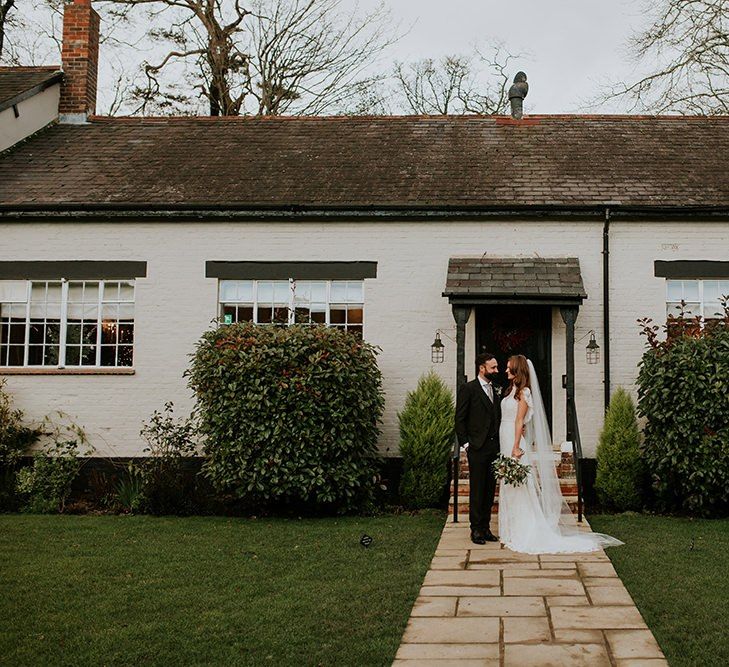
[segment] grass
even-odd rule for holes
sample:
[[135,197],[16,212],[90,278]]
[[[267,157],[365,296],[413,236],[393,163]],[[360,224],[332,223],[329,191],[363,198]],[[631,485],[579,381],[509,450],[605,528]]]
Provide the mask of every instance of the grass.
[[628,514],[591,516],[590,521],[593,530],[610,534],[626,542],[625,546],[610,549],[606,551],[672,666],[729,666],[729,636],[726,632],[726,614],[729,603],[729,520],[708,520]]
[[[95,516],[0,516],[0,620],[0,655],[5,665],[390,665],[445,521],[443,513],[433,511],[413,515],[292,520],[204,517],[174,518]],[[369,549],[359,544],[363,532],[375,538]]]

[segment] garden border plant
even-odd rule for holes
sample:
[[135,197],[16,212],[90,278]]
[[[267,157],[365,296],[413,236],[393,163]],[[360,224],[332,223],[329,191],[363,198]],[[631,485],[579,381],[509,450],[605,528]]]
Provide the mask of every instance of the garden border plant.
[[408,393],[403,410],[398,415],[400,434],[400,453],[403,459],[403,472],[400,484],[400,497],[406,506],[416,509],[436,506],[442,498],[448,482],[449,471],[448,464],[454,441],[455,427],[455,411],[453,395],[440,377],[431,370],[420,378],[416,389]]
[[187,376],[197,398],[195,413],[199,421],[206,457],[204,471],[217,490],[261,507],[273,504],[292,504],[299,510],[346,512],[370,507],[379,487],[377,440],[384,403],[381,374],[376,359],[378,348],[358,338],[355,334],[334,328],[296,325],[286,327],[241,323],[222,325],[205,332],[197,344]]
[[[639,364],[638,387],[638,413],[646,419],[644,434],[644,453],[658,509],[662,511],[680,511],[705,516],[716,516],[729,514],[729,389],[729,309],[724,296],[722,316],[705,324],[697,317],[686,317],[683,302],[678,316],[670,316],[663,327],[656,326],[648,317],[638,321],[649,345]],[[665,339],[659,338],[661,329],[665,334]]]

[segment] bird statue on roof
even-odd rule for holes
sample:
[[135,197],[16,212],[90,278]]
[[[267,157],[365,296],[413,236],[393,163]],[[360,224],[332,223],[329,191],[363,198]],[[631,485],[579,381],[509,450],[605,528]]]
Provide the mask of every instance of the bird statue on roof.
[[523,101],[527,94],[529,88],[526,73],[519,71],[516,75],[513,83],[508,92],[508,95],[511,107],[511,116],[515,119],[520,120],[523,116]]

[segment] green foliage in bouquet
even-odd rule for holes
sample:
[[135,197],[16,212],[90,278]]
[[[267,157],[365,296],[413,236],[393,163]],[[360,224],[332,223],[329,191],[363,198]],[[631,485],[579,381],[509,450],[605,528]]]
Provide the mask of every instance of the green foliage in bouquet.
[[197,398],[196,409],[207,459],[203,470],[218,490],[255,503],[287,502],[319,510],[345,511],[359,508],[370,501],[378,485],[377,468],[379,461],[376,445],[384,402],[381,374],[376,363],[376,348],[346,331],[320,326],[279,327],[240,323],[209,330],[198,343],[187,376]]
[[494,462],[491,464],[497,481],[502,481],[506,484],[514,486],[520,486],[526,483],[528,477],[531,472],[531,466],[523,464],[516,458],[499,454]]
[[400,453],[403,458],[403,472],[400,485],[401,500],[407,507],[422,508],[436,506],[443,495],[448,482],[448,461],[453,448],[455,423],[453,394],[438,375],[431,371],[420,378],[416,389],[408,394],[403,411],[398,415],[400,431]]
[[644,434],[644,453],[659,511],[682,511],[704,516],[729,515],[729,376],[729,310],[724,302],[724,316],[702,325],[696,318],[671,317],[663,328],[666,339],[658,339],[659,328],[648,319],[639,321],[648,340],[648,348],[641,359],[638,380],[638,414],[646,419]]
[[643,507],[643,491],[645,484],[645,468],[640,449],[640,433],[632,399],[623,388],[619,388],[613,395],[606,415],[597,450],[597,475],[595,485],[600,502],[604,507],[619,511],[637,511]]

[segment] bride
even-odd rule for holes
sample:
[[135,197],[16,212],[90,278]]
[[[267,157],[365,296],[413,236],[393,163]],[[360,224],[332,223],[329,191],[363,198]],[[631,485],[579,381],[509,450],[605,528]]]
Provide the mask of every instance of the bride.
[[549,429],[536,375],[532,363],[521,354],[509,358],[506,371],[510,384],[501,405],[502,415],[499,436],[501,454],[519,459],[521,463],[531,467],[526,483],[517,487],[500,482],[498,520],[501,543],[514,551],[532,554],[586,552],[599,550],[604,547],[621,545],[623,542],[604,534],[579,531],[576,521],[561,493],[556,473],[554,455]]

